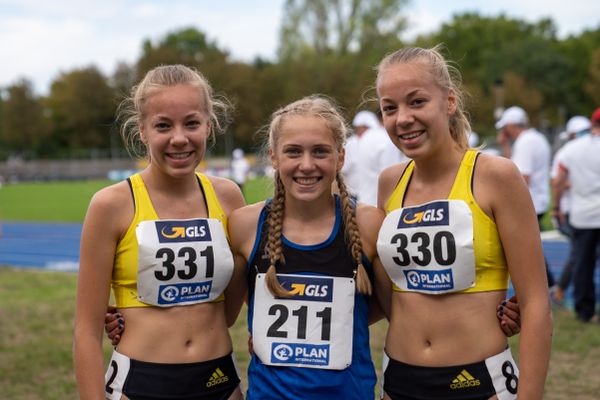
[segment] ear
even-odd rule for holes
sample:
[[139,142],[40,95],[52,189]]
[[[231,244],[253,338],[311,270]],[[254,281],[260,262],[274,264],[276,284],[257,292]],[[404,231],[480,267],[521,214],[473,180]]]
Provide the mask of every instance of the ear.
[[138,125],[140,139],[144,145],[147,145],[148,140],[147,139],[145,132],[144,126],[145,125],[142,124]]
[[448,92],[448,98],[447,96],[448,104],[448,115],[450,116],[454,115],[457,109],[457,98],[456,94],[452,88]]
[[277,170],[278,168],[278,163],[277,158],[274,153],[272,149],[273,148],[269,148],[268,153],[268,155],[271,161],[271,164],[274,170]]

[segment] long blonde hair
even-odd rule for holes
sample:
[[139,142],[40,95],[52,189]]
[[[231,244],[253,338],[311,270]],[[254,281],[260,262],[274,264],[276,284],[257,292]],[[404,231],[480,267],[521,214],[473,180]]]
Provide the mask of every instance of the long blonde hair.
[[[285,121],[292,116],[312,116],[322,118],[328,127],[334,139],[338,153],[343,149],[348,131],[345,121],[335,104],[329,99],[323,96],[313,95],[294,102],[276,111],[272,115],[268,133],[268,148],[274,152]],[[276,268],[278,263],[284,263],[283,248],[281,239],[285,212],[285,188],[276,170],[274,181],[274,193],[267,220],[267,234],[266,253],[269,257],[270,265],[266,274],[266,283],[271,293],[279,297],[286,297],[290,294],[280,283],[276,275]],[[356,208],[349,194],[343,178],[338,171],[336,178],[339,189],[346,240],[356,266],[356,283],[359,293],[370,295],[373,290],[362,260],[362,245],[356,219]]]
[[417,47],[405,47],[385,56],[377,66],[378,81],[381,74],[384,69],[397,64],[405,64],[417,61],[425,63],[429,65],[430,71],[437,85],[444,90],[453,92],[456,99],[456,110],[449,120],[450,133],[455,142],[463,149],[468,148],[468,138],[471,131],[471,128],[467,113],[465,109],[464,100],[465,95],[462,86],[462,81],[460,73],[457,68],[452,65],[444,58],[440,52],[443,46],[440,44],[428,49]]

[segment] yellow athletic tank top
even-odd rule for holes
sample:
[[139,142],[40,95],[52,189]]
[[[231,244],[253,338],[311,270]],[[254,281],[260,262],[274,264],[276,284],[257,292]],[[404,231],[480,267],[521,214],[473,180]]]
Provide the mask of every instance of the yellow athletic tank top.
[[[116,251],[111,285],[118,308],[139,307],[150,307],[150,305],[138,301],[137,281],[138,265],[138,244],[136,236],[136,226],[142,221],[159,219],[154,209],[145,185],[140,174],[134,174],[129,179],[133,197],[135,212],[133,219],[123,238],[119,241]],[[204,195],[208,210],[208,218],[214,218],[220,220],[227,235],[227,219],[226,215],[221,207],[212,184],[205,175],[197,173],[199,183]],[[221,295],[216,301],[222,301],[225,296]]]
[[[472,191],[473,174],[477,157],[479,153],[475,150],[468,150],[462,160],[454,183],[448,198],[450,200],[463,200],[470,207],[473,217],[473,232],[474,238],[473,243],[475,258],[475,270],[476,278],[474,286],[459,293],[467,293],[500,290],[507,290],[509,274],[506,260],[496,224],[479,206],[475,200]],[[386,213],[402,207],[406,191],[410,182],[415,163],[411,161],[403,172],[399,182],[386,205]],[[393,290],[403,291],[395,285]]]

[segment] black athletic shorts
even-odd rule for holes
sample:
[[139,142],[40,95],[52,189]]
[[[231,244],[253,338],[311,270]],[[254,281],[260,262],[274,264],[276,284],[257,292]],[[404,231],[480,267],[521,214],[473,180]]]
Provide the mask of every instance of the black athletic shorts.
[[513,359],[509,349],[503,352],[477,363],[444,367],[429,367],[409,365],[390,358],[384,373],[384,392],[394,400],[487,400],[496,395],[500,400],[507,399],[516,399],[518,380],[518,369]]
[[240,384],[240,380],[233,359],[231,355],[203,362],[178,364],[171,364],[155,363],[135,360],[114,351],[106,376],[106,395],[108,399],[120,399],[121,393],[133,400],[169,399],[178,400],[227,400]]

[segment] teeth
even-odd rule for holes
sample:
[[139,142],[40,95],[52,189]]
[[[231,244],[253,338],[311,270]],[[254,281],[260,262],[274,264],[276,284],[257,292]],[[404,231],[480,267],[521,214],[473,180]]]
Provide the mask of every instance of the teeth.
[[308,185],[316,183],[318,180],[318,178],[314,178],[295,178],[296,182],[300,183],[298,184]]
[[400,135],[401,138],[407,140],[415,138],[419,136],[420,136],[421,132],[420,131],[418,132],[412,133]]
[[191,153],[192,152],[187,152],[185,153],[171,153],[168,155],[172,158],[177,159],[184,159],[188,157]]

